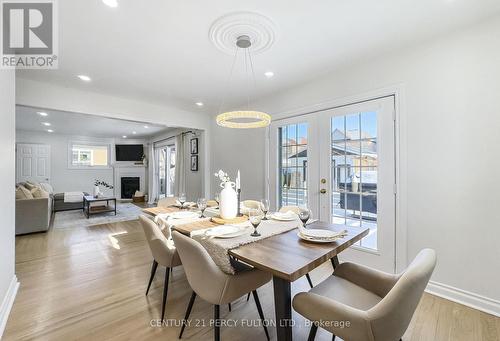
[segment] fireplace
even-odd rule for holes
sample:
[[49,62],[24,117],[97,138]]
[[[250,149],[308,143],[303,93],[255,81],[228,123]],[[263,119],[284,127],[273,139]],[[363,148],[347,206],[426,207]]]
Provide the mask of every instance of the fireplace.
[[140,190],[140,177],[121,177],[121,198],[124,199],[131,199],[137,190]]

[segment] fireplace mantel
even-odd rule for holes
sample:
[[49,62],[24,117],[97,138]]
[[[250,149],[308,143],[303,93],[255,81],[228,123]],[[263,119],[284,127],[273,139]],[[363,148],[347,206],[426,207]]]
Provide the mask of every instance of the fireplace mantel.
[[114,170],[114,193],[117,199],[129,200],[131,199],[125,199],[121,198],[121,177],[139,177],[140,181],[140,191],[146,193],[146,167],[142,165],[115,165]]

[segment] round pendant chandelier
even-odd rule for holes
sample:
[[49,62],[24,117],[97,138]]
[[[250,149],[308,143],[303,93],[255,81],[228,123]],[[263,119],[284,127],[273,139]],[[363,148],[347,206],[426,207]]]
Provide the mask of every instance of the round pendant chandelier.
[[[248,88],[247,95],[247,110],[239,110],[224,112],[217,115],[216,120],[217,124],[223,127],[240,129],[259,128],[265,127],[269,125],[271,121],[271,116],[268,114],[263,112],[250,109],[250,92]],[[245,68],[247,79],[250,72],[255,87],[255,80],[252,60],[249,48],[250,48],[252,44],[249,36],[245,35],[240,35],[236,41],[236,50],[234,59],[229,78],[232,76],[238,53],[239,50],[243,50],[244,54]],[[222,108],[224,101],[222,101],[221,108]]]

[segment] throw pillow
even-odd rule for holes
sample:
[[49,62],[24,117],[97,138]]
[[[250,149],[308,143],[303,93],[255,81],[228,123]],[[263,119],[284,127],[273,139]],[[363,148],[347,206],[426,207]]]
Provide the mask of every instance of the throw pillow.
[[35,184],[28,181],[28,183],[27,181],[24,185],[24,187],[30,191],[31,191],[37,187]]
[[37,187],[32,190],[31,189],[31,194],[32,194],[34,198],[49,198],[49,193],[38,187]]
[[53,187],[48,183],[41,183],[39,184],[42,189],[50,194],[53,194],[54,190],[53,192]]
[[23,186],[19,186],[18,189],[19,190],[16,190],[16,200],[18,197],[18,195],[17,191],[20,191],[23,193],[21,194],[19,194],[21,200],[22,199],[33,199],[33,196],[30,191]]

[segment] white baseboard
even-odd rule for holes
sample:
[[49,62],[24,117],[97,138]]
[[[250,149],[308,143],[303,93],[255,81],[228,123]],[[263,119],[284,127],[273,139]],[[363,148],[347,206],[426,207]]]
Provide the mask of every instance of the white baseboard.
[[432,281],[430,281],[426,289],[426,292],[473,308],[493,315],[499,317],[500,317],[500,301],[499,301],[457,288],[444,284]]
[[16,275],[14,275],[9,286],[9,287],[0,307],[0,339],[1,339],[6,326],[9,315],[12,307],[19,287],[19,283],[17,279]]

